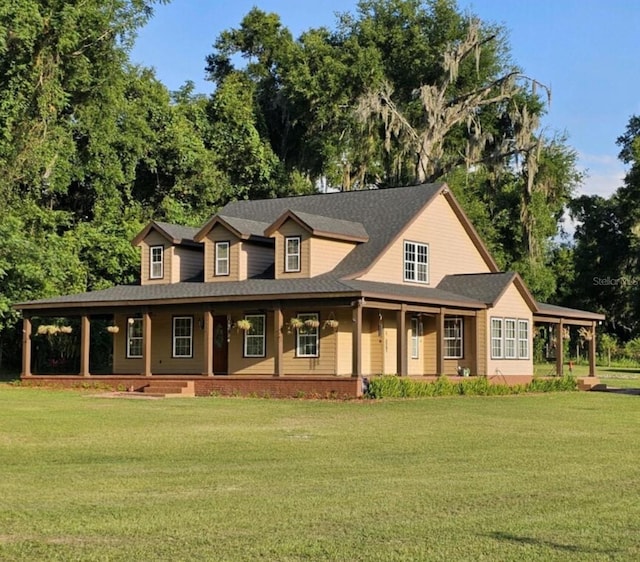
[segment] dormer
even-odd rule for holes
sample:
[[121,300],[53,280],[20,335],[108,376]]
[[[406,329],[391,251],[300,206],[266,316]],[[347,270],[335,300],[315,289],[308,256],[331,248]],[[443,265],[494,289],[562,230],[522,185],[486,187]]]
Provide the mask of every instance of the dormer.
[[141,248],[141,284],[166,284],[197,280],[201,279],[203,268],[203,245],[193,240],[197,229],[162,222],[152,221],[131,241],[133,245]]
[[314,277],[333,270],[358,244],[366,243],[369,237],[362,223],[321,216],[299,211],[287,210],[272,224],[265,231],[265,235],[275,238],[275,279]]
[[273,265],[274,259],[273,240],[264,235],[264,230],[268,227],[268,223],[215,214],[195,236],[195,240],[204,244],[205,265],[204,272],[204,282],[215,282],[238,281],[260,276]]

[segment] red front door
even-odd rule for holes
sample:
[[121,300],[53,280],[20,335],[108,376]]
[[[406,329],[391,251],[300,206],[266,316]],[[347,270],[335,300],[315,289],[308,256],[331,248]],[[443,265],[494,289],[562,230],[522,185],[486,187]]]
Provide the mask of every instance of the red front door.
[[213,331],[213,369],[214,375],[226,375],[228,372],[228,341],[227,320],[227,316],[214,316]]

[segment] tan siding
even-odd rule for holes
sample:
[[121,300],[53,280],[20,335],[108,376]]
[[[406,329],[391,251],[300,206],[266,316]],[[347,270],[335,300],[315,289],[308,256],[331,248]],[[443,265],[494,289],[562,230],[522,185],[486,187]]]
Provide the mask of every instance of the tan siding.
[[[244,333],[233,328],[229,335],[229,371],[231,374],[254,375],[273,375],[275,370],[274,347],[273,316],[273,312],[268,312],[265,319],[266,327],[265,357],[260,358],[248,357],[244,357]],[[244,315],[237,315],[239,318]]]
[[478,312],[476,319],[477,331],[476,337],[477,345],[476,347],[478,356],[477,364],[478,366],[478,375],[487,375],[487,358],[488,356],[486,352],[487,348],[487,312],[483,310]]
[[423,319],[423,340],[424,362],[424,374],[437,374],[437,343],[436,320],[436,316],[428,316]]
[[[154,230],[151,230],[144,240],[140,243],[141,251],[141,285],[154,284],[166,284],[171,283],[172,263],[172,247],[166,238]],[[163,278],[159,279],[150,279],[150,248],[153,246],[164,246],[163,259]]]
[[[240,239],[220,225],[216,225],[208,234],[205,239],[205,272],[204,276],[205,282],[213,282],[236,281],[240,280]],[[230,243],[229,252],[230,259],[229,268],[230,275],[224,276],[215,276],[215,242],[227,241]]]
[[[491,377],[501,375],[533,375],[532,344],[532,334],[533,330],[532,313],[527,304],[514,284],[511,284],[505,292],[501,299],[497,302],[495,306],[487,311],[487,335],[486,339],[487,375]],[[529,360],[523,360],[491,359],[490,319],[493,317],[520,319],[524,319],[529,321]]]
[[337,374],[342,375],[351,375],[353,371],[353,331],[356,327],[352,321],[352,310],[342,309],[335,313],[335,319],[339,321],[339,326],[336,335],[338,341],[337,370]]
[[[202,314],[194,311],[172,313],[164,311],[152,313],[152,345],[151,368],[152,374],[201,374],[203,369],[204,361],[203,351],[204,347],[204,331],[200,329],[199,324]],[[172,324],[174,316],[193,316],[193,358],[173,358]],[[119,333],[115,335],[117,352],[114,358],[114,373],[128,374],[143,373],[143,359],[126,359],[126,340],[127,334],[126,319],[125,315],[116,315],[115,320],[120,329]]]
[[243,242],[242,247],[242,251],[246,254],[247,274],[248,278],[249,278],[259,275],[274,264],[274,248],[271,246],[267,246]]
[[356,244],[344,241],[332,240],[321,238],[310,238],[310,276],[313,277],[331,271],[352,251]]
[[[284,375],[335,375],[337,371],[336,353],[338,338],[334,330],[323,329],[323,325],[328,316],[328,312],[310,309],[300,308],[283,310],[285,326],[283,342],[284,351],[283,356]],[[319,330],[319,356],[314,358],[304,357],[296,357],[296,331],[285,327],[296,314],[319,312],[320,325]]]
[[[280,228],[275,234],[275,279],[296,278],[308,278],[310,270],[310,233],[294,221],[290,219],[282,224]],[[301,239],[301,268],[299,272],[285,272],[285,237],[290,237],[298,235]]]
[[436,286],[444,276],[449,274],[490,272],[489,268],[459,221],[447,200],[442,196],[438,196],[405,230],[372,267],[372,268],[359,279],[396,283],[404,283],[403,260],[404,240],[429,244],[429,286]]
[[[463,317],[463,357],[458,359],[445,359],[444,363],[445,369],[445,374],[450,375],[458,375],[457,367],[470,369],[470,372],[473,373],[474,359],[474,347],[475,347],[473,339],[474,335],[474,331],[473,327],[474,321],[473,317]],[[449,316],[446,318],[450,318],[453,316]]]

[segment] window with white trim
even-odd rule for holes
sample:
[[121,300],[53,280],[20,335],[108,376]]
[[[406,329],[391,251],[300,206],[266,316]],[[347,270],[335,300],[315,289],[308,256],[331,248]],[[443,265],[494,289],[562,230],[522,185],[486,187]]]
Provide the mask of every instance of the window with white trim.
[[513,359],[517,358],[516,339],[516,320],[507,318],[508,319],[504,319],[504,359]]
[[141,358],[143,355],[143,318],[127,318],[127,358]]
[[414,282],[425,283],[429,282],[428,262],[429,256],[429,248],[427,244],[405,241],[404,244],[404,280]]
[[251,328],[244,331],[244,357],[265,357],[265,315],[245,315],[245,319],[251,323]]
[[285,237],[285,272],[299,272],[301,268],[301,237]]
[[529,320],[518,320],[518,355],[520,359],[529,359]]
[[491,318],[491,357],[494,359],[499,359],[503,358],[503,318]]
[[463,318],[445,318],[444,323],[444,359],[454,359],[463,357]]
[[304,313],[296,315],[298,319],[303,322],[303,326],[296,330],[296,357],[319,357],[319,315],[316,313]]
[[230,258],[229,253],[229,242],[227,241],[215,242],[215,276],[228,276],[230,272],[229,262]]
[[150,249],[150,279],[159,279],[163,278],[163,260],[164,246],[151,246]]
[[419,327],[419,319],[414,316],[411,320],[411,359],[419,359],[420,338]]
[[172,356],[175,358],[189,358],[193,356],[193,317],[189,316],[177,316],[173,318],[173,335]]

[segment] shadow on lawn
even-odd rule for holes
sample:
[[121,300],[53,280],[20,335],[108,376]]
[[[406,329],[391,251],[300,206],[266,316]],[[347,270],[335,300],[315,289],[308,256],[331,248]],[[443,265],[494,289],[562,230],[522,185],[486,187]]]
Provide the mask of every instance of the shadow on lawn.
[[488,536],[495,539],[524,545],[528,545],[536,547],[545,547],[564,552],[603,554],[601,555],[614,556],[618,551],[616,550],[608,550],[596,548],[587,548],[576,545],[556,543],[556,542],[544,540],[532,537],[520,536],[500,531],[496,531],[489,534]]

